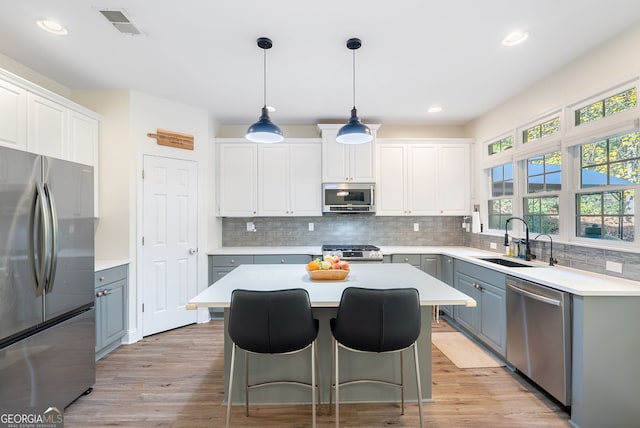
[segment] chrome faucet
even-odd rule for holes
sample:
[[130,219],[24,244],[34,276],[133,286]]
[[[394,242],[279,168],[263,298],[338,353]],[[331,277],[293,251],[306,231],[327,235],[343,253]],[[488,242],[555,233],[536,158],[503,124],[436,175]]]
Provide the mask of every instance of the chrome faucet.
[[550,240],[550,251],[549,266],[553,266],[559,262],[553,256],[553,242],[552,238],[549,234],[543,233],[544,234],[540,234],[535,237],[536,241],[540,236],[547,236]]
[[508,226],[509,222],[513,219],[517,219],[523,222],[525,226],[525,259],[530,262],[535,256],[531,254],[530,248],[529,231],[528,225],[524,219],[520,217],[511,217],[506,220],[505,227],[505,233],[504,246],[509,246]]

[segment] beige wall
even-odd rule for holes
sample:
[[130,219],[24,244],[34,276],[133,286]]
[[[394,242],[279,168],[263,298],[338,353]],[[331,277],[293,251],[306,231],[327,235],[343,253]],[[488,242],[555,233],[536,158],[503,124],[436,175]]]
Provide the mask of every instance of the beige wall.
[[64,86],[53,80],[23,65],[4,55],[0,54],[0,67],[35,84],[69,99],[71,91],[68,87]]
[[463,127],[467,135],[475,137],[479,141],[495,138],[499,135],[553,110],[581,100],[637,76],[640,72],[640,55],[638,55],[640,44],[640,23],[631,27],[602,45],[570,63],[559,71],[544,79]]

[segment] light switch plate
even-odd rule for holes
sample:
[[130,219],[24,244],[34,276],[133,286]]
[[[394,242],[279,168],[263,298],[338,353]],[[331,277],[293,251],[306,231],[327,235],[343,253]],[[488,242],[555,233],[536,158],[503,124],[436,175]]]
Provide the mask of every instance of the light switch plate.
[[497,244],[493,242],[490,243],[490,248],[493,249],[497,249]]

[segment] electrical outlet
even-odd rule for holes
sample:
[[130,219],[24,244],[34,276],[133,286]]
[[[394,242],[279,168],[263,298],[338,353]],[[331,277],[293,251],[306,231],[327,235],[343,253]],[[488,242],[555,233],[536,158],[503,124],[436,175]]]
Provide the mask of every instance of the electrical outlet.
[[254,232],[256,231],[255,224],[252,222],[247,222],[246,225],[246,231],[250,232]]
[[490,243],[490,248],[493,249],[497,249],[497,244],[493,242]]
[[622,263],[614,262],[610,261],[606,261],[606,265],[605,270],[610,271],[617,273],[622,273]]
[[308,224],[308,231],[314,231],[314,223],[310,222]]
[[414,232],[418,232],[419,230],[419,223],[415,223],[414,222],[413,227]]

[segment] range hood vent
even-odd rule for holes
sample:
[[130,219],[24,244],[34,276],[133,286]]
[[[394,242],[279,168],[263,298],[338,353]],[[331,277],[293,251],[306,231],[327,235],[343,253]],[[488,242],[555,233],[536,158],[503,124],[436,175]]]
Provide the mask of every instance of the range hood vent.
[[99,12],[112,24],[114,28],[118,30],[120,33],[132,35],[140,35],[141,33],[124,13],[124,10],[100,10]]

